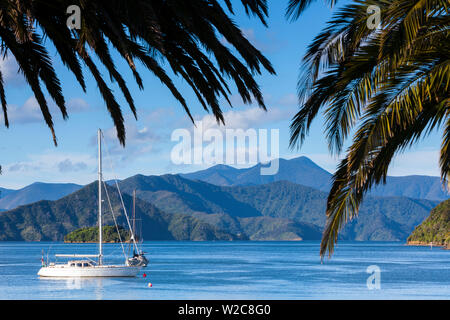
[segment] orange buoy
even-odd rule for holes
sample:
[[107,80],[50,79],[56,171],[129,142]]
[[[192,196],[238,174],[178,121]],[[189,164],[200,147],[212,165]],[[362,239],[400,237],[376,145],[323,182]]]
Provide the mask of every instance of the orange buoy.
[[143,275],[144,279],[146,277],[146,273],[144,273]]

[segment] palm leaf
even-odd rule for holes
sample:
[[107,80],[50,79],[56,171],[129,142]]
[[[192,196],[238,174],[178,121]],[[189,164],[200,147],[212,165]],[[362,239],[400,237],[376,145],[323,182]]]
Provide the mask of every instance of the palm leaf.
[[[353,131],[352,142],[333,177],[333,183],[327,202],[327,224],[323,235],[320,253],[322,257],[327,253],[332,254],[339,232],[346,222],[356,217],[364,196],[373,185],[386,182],[387,172],[394,156],[412,146],[429,133],[441,129],[445,123],[440,163],[443,183],[447,185],[449,168],[448,135],[450,72],[450,22],[448,2],[436,0],[378,1],[362,1],[358,0],[338,10],[326,28],[311,44],[304,58],[303,73],[299,83],[299,98],[302,104],[291,125],[291,147],[300,146],[307,134],[312,122],[320,112],[324,113],[326,134],[330,151],[340,154],[344,144]],[[380,27],[371,31],[366,25],[367,14],[366,9],[369,4],[380,6],[383,19]]]
[[[99,70],[105,69],[112,82],[116,82],[132,112],[136,117],[136,107],[125,79],[116,67],[117,61],[112,61],[113,50],[119,53],[119,57],[127,63],[139,88],[143,90],[143,82],[134,60],[139,61],[166,86],[182,106],[189,118],[193,121],[188,105],[163,66],[167,65],[178,76],[186,80],[206,110],[213,113],[219,122],[223,122],[222,108],[219,102],[222,96],[230,104],[230,83],[234,83],[245,104],[255,101],[265,110],[265,105],[259,86],[255,80],[255,75],[261,74],[264,69],[271,74],[275,72],[269,61],[244,37],[241,30],[232,20],[233,8],[229,0],[224,5],[215,0],[170,1],[160,0],[147,1],[143,0],[130,1],[122,0],[75,1],[63,0],[48,1],[40,0],[0,0],[0,37],[3,44],[2,53],[8,52],[15,57],[24,76],[36,97],[46,122],[56,142],[52,119],[41,85],[45,85],[48,93],[62,112],[63,118],[68,117],[61,85],[43,39],[50,41],[56,50],[57,56],[75,77],[82,89],[86,91],[83,70],[87,70],[94,78],[117,130],[118,139],[124,144],[126,134],[121,106],[117,102],[116,97]],[[268,13],[267,0],[241,0],[247,16],[255,15],[265,25]],[[66,25],[66,9],[72,4],[81,7],[81,30],[69,30]],[[8,124],[4,87],[0,86],[0,97],[2,101],[5,124]],[[221,38],[226,39],[235,50],[230,50],[220,43]],[[97,65],[90,55],[97,56]]]

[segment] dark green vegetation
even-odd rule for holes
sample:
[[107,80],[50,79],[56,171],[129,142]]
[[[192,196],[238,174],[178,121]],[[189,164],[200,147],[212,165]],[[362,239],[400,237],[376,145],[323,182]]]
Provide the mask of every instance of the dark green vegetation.
[[[323,215],[325,209],[327,193],[285,181],[280,181],[264,185],[251,186],[221,187],[198,181],[188,180],[176,175],[154,176],[137,175],[121,181],[120,186],[124,194],[124,201],[127,208],[131,208],[132,200],[129,195],[135,188],[137,192],[136,214],[142,218],[142,231],[144,240],[237,240],[241,239],[260,240],[319,240],[327,218]],[[52,240],[62,240],[66,234],[80,228],[97,226],[97,185],[93,183],[72,194],[56,201],[41,201],[14,209],[0,214],[0,240],[25,240],[29,241]],[[422,222],[437,202],[397,197],[389,198],[367,198],[361,209],[360,217],[345,227],[341,234],[341,239],[356,240],[405,240],[415,226]],[[119,225],[126,226],[117,193],[113,187],[108,187],[115,214]],[[104,225],[114,225],[107,201],[105,201]]]
[[[260,175],[261,164],[245,169],[237,169],[224,165],[217,165],[208,169],[187,174],[183,174],[180,176],[193,180],[199,180],[221,186],[242,186],[259,185],[283,180],[310,187],[320,190],[328,192],[330,189],[332,178],[331,174],[317,165],[307,157],[300,157],[288,160],[284,159],[279,159],[279,170],[277,174],[273,175]],[[407,176],[403,177],[388,177],[385,185],[379,185],[373,188],[369,193],[371,196],[396,197],[406,197],[420,199],[437,200],[441,201],[447,199],[449,195],[442,186],[441,180],[437,177],[423,176]]]
[[[96,226],[97,222],[98,208],[97,184],[93,183],[57,201],[41,201],[14,209],[0,214],[0,240],[23,241],[62,241],[65,235],[79,228]],[[136,204],[136,215],[142,218],[142,235],[145,240],[229,240],[238,239],[239,237],[221,230],[193,217],[181,214],[170,214],[162,211],[147,202],[137,199]],[[118,224],[125,227],[126,223],[120,204],[118,195],[114,188],[108,187],[109,193]],[[106,207],[109,207],[104,194],[106,212],[103,218],[105,225],[113,225],[114,221],[111,213]],[[131,208],[132,198],[125,194],[124,201],[127,208]]]
[[[205,170],[179,176],[193,180],[199,180],[220,186],[248,186],[265,184],[283,180],[325,191],[329,191],[330,180],[332,176],[305,156],[289,160],[280,159],[278,174],[271,176],[261,176],[260,171],[261,165],[246,169],[237,169],[223,165],[215,166]],[[420,176],[408,176],[406,177],[388,177],[386,185],[376,187],[370,194],[374,196],[393,197],[404,197],[433,200],[444,200],[448,198],[448,194],[444,190],[438,177]],[[0,209],[12,209],[27,204],[42,200],[57,200],[83,187],[75,184],[49,183],[35,183],[18,190],[1,189]],[[210,196],[206,190],[204,196]],[[211,190],[211,186],[206,189]]]
[[424,245],[429,245],[431,242],[435,245],[443,245],[450,249],[450,199],[441,203],[431,211],[429,217],[418,226],[414,230],[407,240],[409,244]]
[[2,191],[2,196],[0,199],[0,209],[12,209],[22,205],[31,203],[42,200],[56,200],[61,198],[82,188],[82,186],[80,185],[69,183],[43,183],[37,182],[18,190],[9,190],[5,195]]
[[[350,138],[349,146],[333,177],[333,182],[327,202],[326,213],[328,218],[321,246],[321,256],[327,252],[331,255],[339,232],[345,224],[357,215],[364,198],[373,186],[384,182],[393,158],[399,153],[415,144],[432,131],[438,131],[443,135],[439,162],[443,182],[447,182],[450,172],[450,12],[448,0],[385,0],[359,1],[350,2],[337,10],[320,34],[315,37],[303,58],[302,73],[298,83],[300,107],[291,124],[291,147],[299,146],[304,141],[315,118],[320,114],[324,119],[325,134],[331,154],[340,154]],[[312,1],[308,0],[292,0],[289,13],[295,18]],[[379,9],[379,22],[368,14],[369,4]]]
[[[121,189],[125,192],[131,193],[133,189],[137,188],[137,195],[140,199],[150,202],[162,210],[172,213],[186,213],[235,234],[245,234],[248,238],[257,240],[270,239],[319,239],[321,231],[326,221],[325,214],[327,193],[285,181],[276,182],[265,185],[242,187],[220,187],[200,181],[192,181],[175,175],[153,176],[136,175],[120,182]],[[341,239],[370,240],[405,240],[416,225],[423,221],[430,211],[438,202],[412,199],[401,197],[379,198],[368,197],[363,205],[358,219],[347,225],[341,235]]]
[[[98,242],[98,237],[99,233],[98,231],[98,227],[86,227],[75,230],[64,236],[64,242],[77,243],[87,243]],[[121,241],[125,242],[129,241],[131,237],[131,233],[122,226],[118,226],[119,234],[115,226],[103,226],[102,231],[102,241],[105,242],[116,243]]]
[[[143,89],[144,84],[138,70],[139,66],[146,71],[150,71],[172,94],[192,119],[188,105],[163,66],[170,66],[171,71],[189,85],[203,107],[214,114],[218,121],[223,121],[222,111],[218,101],[222,96],[230,103],[231,87],[235,85],[244,103],[250,103],[254,100],[260,107],[265,108],[262,95],[254,77],[265,69],[270,73],[275,73],[270,63],[246,38],[230,17],[234,14],[231,2],[211,0],[167,1],[157,0],[104,0],[88,1],[56,0],[50,1],[0,0],[1,16],[0,36],[2,43],[0,51],[2,55],[11,54],[16,60],[40,107],[46,123],[51,130],[56,145],[56,140],[52,118],[45,94],[55,101],[65,120],[68,115],[60,81],[53,66],[62,62],[74,76],[82,89],[87,90],[83,70],[93,77],[116,127],[119,140],[125,145],[125,130],[122,110],[114,94],[104,77],[109,74],[111,82],[116,82],[135,117],[136,111],[132,95],[122,74],[116,67],[120,62],[128,66],[139,88]],[[248,15],[256,15],[264,23],[268,13],[266,0],[241,0]],[[79,10],[80,26],[71,29],[67,27],[68,8],[78,4]],[[4,81],[0,81],[0,98],[3,109],[5,125],[9,126]],[[57,50],[55,54],[49,54],[48,45]],[[225,38],[229,46],[222,45]],[[103,75],[102,67],[108,71]]]

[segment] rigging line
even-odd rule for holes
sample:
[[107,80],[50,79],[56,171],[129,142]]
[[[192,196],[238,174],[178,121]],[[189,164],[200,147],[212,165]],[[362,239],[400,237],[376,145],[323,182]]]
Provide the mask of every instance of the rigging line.
[[[108,257],[115,256],[116,252],[120,250],[121,250],[121,248],[117,246],[115,246],[111,247],[114,249],[110,249],[113,251],[111,251],[106,254],[104,254],[104,257]],[[114,244],[115,244],[114,242],[113,246]]]
[[123,244],[118,226],[115,216],[110,199],[108,191],[106,185],[106,184],[103,180],[103,184],[105,189],[106,197],[107,195],[108,204],[110,208],[115,226],[117,231],[122,249],[125,259],[127,258],[123,245]]
[[51,249],[53,245],[54,244],[50,244],[49,248],[48,248],[46,256],[47,264],[48,265],[49,258],[49,254]]
[[106,140],[104,137],[103,132],[101,132],[101,136],[105,145],[105,148],[107,152],[108,159],[110,163],[111,170],[114,177],[114,181],[118,192],[125,215],[128,226],[131,233],[131,239],[135,248],[136,252],[140,252],[139,251],[137,244],[135,240],[135,236],[132,230],[125,205],[123,199],[122,194],[119,187],[117,179],[117,175],[116,175],[113,167],[111,158]]
[[122,249],[125,259],[127,259],[127,258],[124,247],[122,241],[120,233],[118,226],[113,209],[111,203],[108,191],[106,185],[106,184],[103,180],[103,186],[104,184],[105,191],[110,209],[112,214],[113,220],[117,231]]

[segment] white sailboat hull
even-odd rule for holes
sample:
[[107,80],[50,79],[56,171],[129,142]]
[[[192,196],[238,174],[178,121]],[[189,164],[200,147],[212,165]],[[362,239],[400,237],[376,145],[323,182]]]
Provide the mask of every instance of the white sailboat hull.
[[79,268],[81,267],[72,267],[65,265],[58,265],[52,266],[43,267],[39,270],[38,275],[42,277],[56,277],[60,278],[71,277],[134,277],[140,272],[140,267],[128,266],[112,266],[114,265],[107,266],[107,265],[87,267]]
[[[83,277],[135,277],[139,272],[141,267],[145,267],[149,261],[144,257],[142,252],[134,255],[132,259],[126,259],[125,265],[107,265],[103,264],[102,217],[102,168],[101,131],[99,128],[98,133],[98,238],[99,250],[97,255],[91,255],[69,254],[56,255],[56,257],[77,258],[97,258],[97,264],[92,260],[80,260],[70,261],[66,264],[58,264],[52,263],[49,265],[45,265],[39,270],[38,275],[42,277],[64,278]],[[140,252],[134,239],[134,232],[131,227],[123,200],[119,189],[119,193],[126,219],[132,235],[131,239],[133,239],[134,249],[138,252]],[[44,263],[43,256],[40,262]],[[105,189],[107,196],[109,190]],[[114,220],[117,228],[115,217]],[[109,203],[109,195],[108,200]]]

